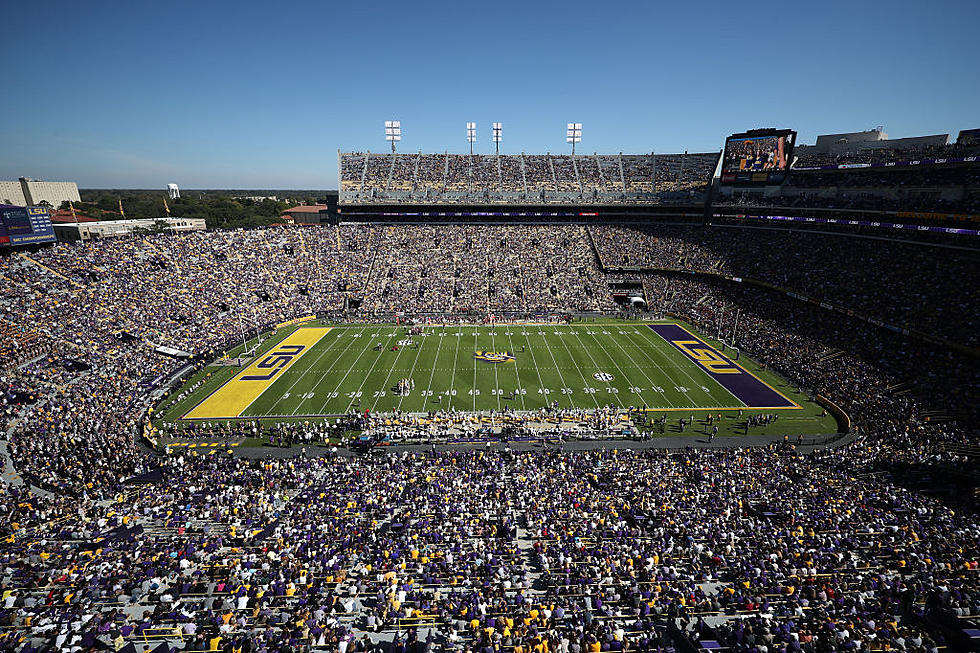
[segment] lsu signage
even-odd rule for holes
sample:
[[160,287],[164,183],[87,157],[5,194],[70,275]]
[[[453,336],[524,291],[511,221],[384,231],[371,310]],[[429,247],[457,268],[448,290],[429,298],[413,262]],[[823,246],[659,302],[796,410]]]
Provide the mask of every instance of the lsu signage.
[[496,352],[479,350],[474,352],[474,359],[492,363],[497,363],[512,362],[516,360],[515,356],[508,352]]
[[800,408],[796,403],[719,352],[697,336],[676,324],[652,324],[648,327],[698,366],[743,405],[723,406],[718,408],[738,408],[742,407],[774,409],[779,408]]
[[687,357],[714,377],[721,375],[740,375],[744,373],[743,369],[705,342],[690,332],[677,325],[650,325],[650,328],[656,332]]
[[241,377],[241,381],[267,381],[271,379],[287,366],[306,349],[306,345],[281,345],[255,365],[257,369],[258,373]]
[[330,331],[329,327],[299,328],[268,352],[259,357],[243,370],[216,390],[186,414],[181,419],[222,419],[238,417],[299,359]]
[[699,340],[689,339],[671,340],[671,343],[708,371],[714,374],[742,374],[741,370],[737,368],[725,357]]

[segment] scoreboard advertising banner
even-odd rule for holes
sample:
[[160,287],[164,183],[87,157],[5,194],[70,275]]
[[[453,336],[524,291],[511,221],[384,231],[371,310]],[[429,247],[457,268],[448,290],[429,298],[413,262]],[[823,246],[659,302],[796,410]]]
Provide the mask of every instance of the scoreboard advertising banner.
[[12,247],[50,242],[54,242],[56,239],[48,210],[43,207],[22,207],[2,205],[0,209],[0,245]]

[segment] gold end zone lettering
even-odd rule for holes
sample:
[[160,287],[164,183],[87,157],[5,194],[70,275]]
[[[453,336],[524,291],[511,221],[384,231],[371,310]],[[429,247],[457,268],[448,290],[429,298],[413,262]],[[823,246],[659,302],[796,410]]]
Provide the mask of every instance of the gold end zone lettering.
[[298,328],[269,351],[262,355],[183,416],[182,419],[224,419],[237,417],[258,398],[290,367],[330,331],[329,327]]
[[687,345],[702,345],[705,343],[695,340],[673,340],[672,343],[687,354],[700,365],[710,372],[717,374],[741,374],[741,370],[735,367],[726,359],[712,349],[701,347],[692,348]]

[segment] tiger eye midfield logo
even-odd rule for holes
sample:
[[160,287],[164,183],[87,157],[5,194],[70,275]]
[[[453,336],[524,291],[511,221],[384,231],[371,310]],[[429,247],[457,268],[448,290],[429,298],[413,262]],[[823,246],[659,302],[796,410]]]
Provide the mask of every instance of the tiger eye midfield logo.
[[474,354],[474,358],[478,360],[482,360],[486,362],[497,363],[512,362],[516,360],[515,356],[508,352],[497,352],[477,350]]

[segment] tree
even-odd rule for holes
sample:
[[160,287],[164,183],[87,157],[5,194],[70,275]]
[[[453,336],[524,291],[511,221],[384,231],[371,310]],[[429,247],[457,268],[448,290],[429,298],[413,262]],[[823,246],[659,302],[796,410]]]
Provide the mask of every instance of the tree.
[[[265,200],[258,202],[240,199],[217,190],[207,193],[186,191],[182,196],[169,202],[171,216],[187,218],[204,218],[211,229],[247,228],[279,223],[283,210],[291,205],[286,201]],[[121,198],[128,218],[158,219],[163,215],[162,190],[81,190],[83,201],[87,203],[86,212],[91,215],[108,219],[118,219],[118,203]]]

